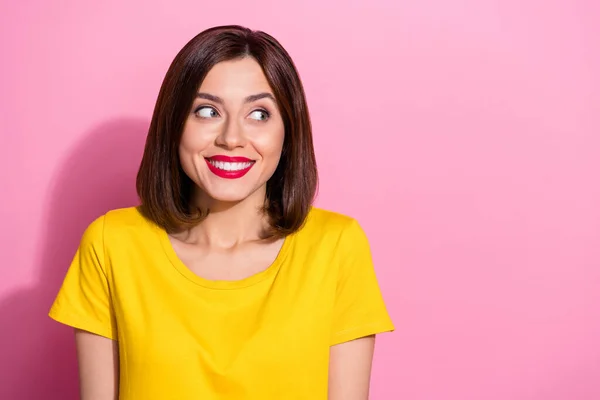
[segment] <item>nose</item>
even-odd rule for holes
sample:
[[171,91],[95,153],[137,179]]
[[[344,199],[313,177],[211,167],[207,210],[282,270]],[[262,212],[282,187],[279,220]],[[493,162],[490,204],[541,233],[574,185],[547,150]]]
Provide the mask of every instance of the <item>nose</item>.
[[215,144],[220,147],[228,149],[233,149],[237,147],[245,147],[245,140],[243,130],[236,121],[231,120],[226,123],[224,127],[215,140]]

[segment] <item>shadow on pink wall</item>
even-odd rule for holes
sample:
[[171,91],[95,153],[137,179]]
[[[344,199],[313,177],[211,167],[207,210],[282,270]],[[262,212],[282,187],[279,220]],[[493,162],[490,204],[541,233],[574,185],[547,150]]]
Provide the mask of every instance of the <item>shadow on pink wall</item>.
[[135,178],[141,157],[148,126],[148,121],[131,119],[118,119],[106,123],[84,135],[82,141],[75,146],[56,175],[46,203],[44,230],[40,243],[37,271],[39,278],[36,286],[15,293],[0,302],[0,324],[5,339],[0,341],[0,357],[4,360],[0,373],[0,399],[21,400],[64,400],[79,399],[76,356],[72,329],[52,321],[47,314],[77,248],[82,233],[90,222],[110,209],[134,205],[138,202],[135,190]]

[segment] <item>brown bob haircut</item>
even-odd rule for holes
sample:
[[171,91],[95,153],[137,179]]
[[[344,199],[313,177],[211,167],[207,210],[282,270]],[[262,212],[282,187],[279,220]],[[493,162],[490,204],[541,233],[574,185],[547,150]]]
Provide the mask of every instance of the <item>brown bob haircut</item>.
[[144,216],[170,233],[190,227],[202,221],[211,210],[199,210],[191,201],[193,193],[199,189],[181,168],[178,151],[184,125],[190,112],[199,87],[211,68],[219,62],[251,57],[259,63],[272,89],[284,122],[285,134],[281,158],[274,174],[267,183],[264,212],[268,215],[271,230],[265,233],[269,236],[283,237],[296,231],[303,225],[314,200],[318,182],[310,119],[303,87],[295,66],[289,55],[276,39],[265,33],[235,25],[210,28],[200,33],[186,44],[176,56],[169,68],[163,81],[154,110],[136,183],[138,195],[141,201],[140,210]]

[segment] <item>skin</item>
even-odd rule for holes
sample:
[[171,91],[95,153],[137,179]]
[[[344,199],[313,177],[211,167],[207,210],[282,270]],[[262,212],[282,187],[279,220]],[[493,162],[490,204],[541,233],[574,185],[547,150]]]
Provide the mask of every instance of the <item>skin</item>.
[[[204,278],[214,280],[240,280],[266,269],[275,259],[283,243],[283,239],[265,239],[261,237],[267,222],[260,210],[264,203],[267,181],[273,174],[280,159],[284,137],[284,126],[271,89],[258,63],[252,57],[219,63],[212,68],[201,85],[184,127],[179,152],[182,168],[199,189],[194,200],[199,206],[210,208],[210,214],[202,223],[190,229],[169,236],[176,253],[191,271]],[[116,342],[78,329],[76,334],[81,386],[81,399],[86,400],[112,400],[118,398],[118,346]],[[367,400],[375,339],[371,336],[330,347],[329,400]],[[218,177],[209,170],[205,158],[217,155],[240,156],[254,160],[254,165],[244,177],[232,180]]]
[[82,330],[76,329],[75,334],[79,370],[80,388],[80,398],[83,400],[118,400],[118,382],[119,366],[118,343],[110,339],[87,332]]

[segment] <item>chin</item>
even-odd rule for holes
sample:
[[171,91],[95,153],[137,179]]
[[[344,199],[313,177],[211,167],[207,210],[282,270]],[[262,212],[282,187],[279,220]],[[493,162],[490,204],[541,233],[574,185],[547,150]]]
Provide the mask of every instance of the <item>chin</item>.
[[251,197],[258,191],[241,187],[231,187],[209,188],[211,187],[203,189],[203,191],[209,202],[237,203],[245,200]]
[[224,179],[220,178],[216,179],[200,179],[195,183],[200,190],[200,202],[207,204],[214,203],[238,203],[247,200],[259,202],[264,202],[264,198],[266,191],[266,182],[261,179],[251,179],[255,177],[247,176],[241,179]]

